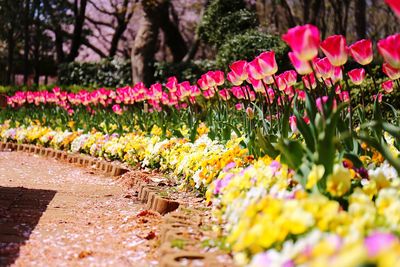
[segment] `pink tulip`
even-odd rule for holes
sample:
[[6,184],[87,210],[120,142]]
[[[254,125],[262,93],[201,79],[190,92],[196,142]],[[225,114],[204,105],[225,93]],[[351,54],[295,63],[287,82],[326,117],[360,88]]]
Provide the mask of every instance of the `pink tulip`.
[[384,82],[381,85],[382,89],[386,92],[384,93],[390,93],[392,92],[394,88],[394,84],[392,80],[389,80]]
[[385,0],[385,1],[392,9],[397,16],[400,17],[400,1],[398,0]]
[[344,65],[347,61],[348,56],[347,55],[347,50],[345,37],[341,35],[332,35],[324,40],[321,44],[320,46],[322,50],[329,60],[333,66],[340,66]]
[[214,72],[212,71],[208,71],[206,74],[202,75],[203,79],[206,83],[208,88],[216,86],[216,83],[214,79]]
[[306,75],[302,77],[303,82],[306,88],[310,90],[313,89],[315,89],[317,85],[315,77],[313,73]]
[[356,68],[358,69],[354,69],[348,72],[348,75],[351,81],[356,85],[361,85],[365,78],[365,70],[362,68]]
[[378,100],[378,102],[381,103],[383,98],[383,97],[382,93],[379,93],[373,96],[374,102],[377,98]]
[[264,86],[261,80],[257,80],[250,77],[249,76],[248,80],[251,84],[252,85],[255,92],[258,92],[263,93],[264,91]]
[[235,104],[236,111],[237,110],[243,110],[244,106],[242,103],[239,103]]
[[339,99],[343,102],[349,102],[350,98],[349,97],[349,92],[347,91],[341,91],[339,95]]
[[246,80],[248,76],[248,74],[246,70],[247,62],[244,60],[240,60],[235,62],[230,65],[230,68],[237,78],[242,81]]
[[297,120],[295,116],[293,115],[289,117],[289,122],[291,130],[294,133],[296,133],[298,129],[297,128]]
[[293,70],[289,70],[287,71],[286,71],[282,74],[285,81],[287,85],[288,86],[292,86],[296,84],[297,80],[297,73]]
[[306,97],[306,92],[302,90],[296,90],[297,96],[298,96],[298,100],[305,101]]
[[333,72],[333,67],[331,63],[327,57],[320,59],[315,61],[314,64],[317,74],[318,76],[318,74],[324,79],[328,79],[332,76]]
[[121,109],[120,105],[116,104],[112,106],[112,110],[115,111],[113,112],[119,115],[123,114],[122,113],[122,107]]
[[230,99],[230,95],[228,90],[227,89],[223,89],[218,92],[218,93],[222,100],[226,101]]
[[260,66],[258,58],[256,58],[247,64],[247,71],[249,75],[249,77],[253,79],[254,80],[259,80],[263,79],[265,75],[263,75],[263,71]]
[[298,59],[304,61],[308,61],[312,59],[317,56],[320,42],[320,36],[318,28],[316,26],[309,24],[301,26],[297,26],[288,30],[288,32],[281,37],[291,48]]
[[349,52],[350,54],[356,62],[362,65],[366,65],[371,63],[373,59],[372,43],[371,40],[367,39],[363,39],[356,42],[350,46],[349,47]]
[[267,76],[263,78],[263,82],[266,84],[270,85],[274,83],[274,81],[273,76]]
[[166,88],[171,92],[175,92],[177,88],[178,81],[176,77],[170,77],[167,79]]
[[[328,102],[328,96],[323,96],[321,97],[320,97],[316,99],[316,104],[317,108],[321,113],[323,109],[323,105]],[[337,106],[336,101],[335,99],[333,102],[333,109],[335,110]]]
[[279,91],[281,91],[285,90],[285,89],[287,86],[284,78],[282,74],[275,77],[276,83],[277,88],[278,86]]
[[201,89],[202,91],[203,89],[203,91],[208,89],[209,87],[206,80],[205,81],[203,74],[197,81],[197,83]]
[[391,66],[387,63],[384,63],[382,67],[382,70],[391,80],[395,80],[400,78],[400,69],[396,69]]
[[213,78],[217,86],[219,86],[223,85],[225,80],[224,79],[224,72],[219,70],[218,70],[213,72]]
[[379,52],[387,63],[388,63],[393,67],[397,69],[400,69],[400,35],[399,33],[394,35],[389,36],[385,39],[380,40],[378,43],[378,50]]
[[258,57],[257,57],[259,65],[261,69],[263,76],[271,76],[277,72],[278,71],[278,67],[276,62],[275,55],[274,51],[269,51],[261,53]]
[[254,117],[254,111],[251,107],[247,107],[245,111],[247,116],[249,119],[253,119]]
[[231,82],[233,85],[238,86],[242,84],[243,83],[243,79],[242,81],[239,76],[238,76],[232,71],[227,74],[227,80]]
[[303,61],[297,58],[296,54],[293,52],[289,52],[288,55],[291,62],[293,66],[300,75],[304,75],[309,74],[313,71],[312,70],[310,63],[307,61]]
[[332,82],[335,83],[342,80],[343,79],[343,75],[341,67],[334,67],[333,69],[333,73],[331,77]]

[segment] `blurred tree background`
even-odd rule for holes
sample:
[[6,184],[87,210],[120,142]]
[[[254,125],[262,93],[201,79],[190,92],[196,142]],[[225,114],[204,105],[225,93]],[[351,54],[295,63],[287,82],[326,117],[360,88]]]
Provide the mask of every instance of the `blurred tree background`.
[[273,49],[277,54],[278,63],[283,70],[289,67],[286,55],[287,47],[279,38],[289,28],[299,24],[311,23],[320,27],[322,38],[335,33],[345,35],[349,43],[362,38],[370,38],[375,41],[386,36],[400,31],[400,26],[397,19],[388,6],[381,0],[122,0],[0,0],[0,23],[2,27],[0,34],[0,85],[9,85],[14,86],[56,83],[65,85],[76,84],[87,87],[94,86],[121,86],[141,81],[149,84],[157,80],[162,81],[169,75],[176,75],[180,79],[194,80],[205,71],[211,69],[224,69],[232,62],[239,59],[250,59],[262,51]]

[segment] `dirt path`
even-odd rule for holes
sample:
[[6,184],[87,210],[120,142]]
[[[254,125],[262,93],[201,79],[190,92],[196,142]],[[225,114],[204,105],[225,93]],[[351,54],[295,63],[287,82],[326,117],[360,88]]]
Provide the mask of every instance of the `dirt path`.
[[148,219],[136,216],[145,207],[112,179],[99,174],[95,174],[88,170],[41,157],[20,152],[0,152],[0,266],[12,264],[16,266],[151,266],[157,264],[154,246],[157,240],[148,240],[154,237],[153,232],[157,233],[160,220],[158,216],[150,214]]

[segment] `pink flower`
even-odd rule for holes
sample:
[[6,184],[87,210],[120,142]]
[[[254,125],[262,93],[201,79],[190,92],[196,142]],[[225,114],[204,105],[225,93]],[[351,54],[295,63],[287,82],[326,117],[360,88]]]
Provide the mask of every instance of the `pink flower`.
[[264,86],[261,80],[257,80],[250,77],[249,76],[248,80],[252,85],[255,92],[258,92],[263,93],[264,91]]
[[254,111],[251,107],[247,107],[245,111],[247,116],[248,116],[249,119],[253,119],[254,117]]
[[[323,108],[323,104],[324,106],[326,102],[327,104],[328,98],[328,96],[323,96],[316,99],[316,103],[317,109],[320,111],[318,112],[322,112]],[[333,103],[333,109],[336,109],[336,100],[334,100]]]
[[392,9],[397,16],[400,17],[400,1],[398,0],[385,0],[385,1]]
[[269,85],[274,83],[274,80],[272,76],[265,76],[267,77],[263,78],[263,81],[264,83]]
[[333,67],[331,63],[327,57],[325,57],[314,62],[314,64],[317,74],[322,75],[320,76],[324,79],[327,79],[331,77],[333,73]]
[[385,39],[380,40],[377,45],[378,46],[378,50],[379,52],[387,63],[388,63],[393,67],[397,69],[400,69],[400,34],[397,34],[389,36]]
[[302,90],[297,90],[296,92],[299,100],[304,101],[305,101],[306,97],[306,92]]
[[282,74],[285,81],[287,85],[288,86],[292,86],[296,84],[297,80],[297,73],[293,70],[289,70],[287,71],[286,71]]
[[216,85],[219,86],[223,85],[225,80],[224,79],[224,72],[219,70],[213,72],[213,78],[215,82]]
[[373,59],[372,43],[371,40],[367,39],[363,39],[356,42],[349,47],[349,52],[355,61],[362,65],[366,65],[371,63]]
[[333,69],[333,73],[331,77],[332,82],[335,83],[343,79],[343,75],[341,67],[334,67]]
[[264,76],[270,76],[274,74],[278,71],[278,67],[276,62],[275,55],[274,51],[268,51],[262,53],[257,57],[259,65]]
[[275,77],[276,83],[277,88],[278,86],[279,91],[284,91],[287,86],[287,85],[284,78],[282,74]]
[[120,105],[116,104],[112,106],[112,110],[115,111],[113,112],[119,115],[123,114],[122,113],[122,107],[121,109]]
[[223,89],[218,92],[218,93],[222,100],[226,101],[230,99],[230,95],[228,90],[227,89]]
[[350,98],[349,96],[349,92],[347,91],[342,91],[339,93],[339,97],[342,102],[349,102]]
[[293,52],[289,52],[288,55],[291,62],[293,66],[300,75],[304,75],[309,74],[313,71],[312,70],[310,63],[307,61],[303,61],[297,58],[296,54]]
[[332,35],[324,40],[321,44],[320,46],[325,55],[326,55],[333,66],[340,66],[344,65],[347,61],[347,54],[346,41],[344,36],[340,35]]
[[298,128],[297,130],[297,120],[295,116],[293,115],[289,117],[289,121],[290,127],[293,133],[297,132]]
[[356,85],[361,85],[365,78],[365,70],[362,68],[356,68],[358,69],[354,69],[348,72],[348,76],[349,76],[351,81]]
[[306,88],[310,90],[313,89],[315,89],[317,85],[315,77],[313,73],[306,75],[302,77],[303,82]]
[[167,79],[166,88],[171,92],[175,92],[177,88],[178,81],[176,77],[172,76],[174,77],[170,77]]
[[379,93],[373,96],[374,102],[377,98],[378,100],[378,102],[381,103],[382,101],[383,96],[382,93]]
[[391,80],[395,80],[400,78],[400,69],[396,69],[391,66],[387,63],[384,63],[382,67],[382,70]]
[[312,60],[313,58],[317,56],[318,52],[318,48],[320,43],[320,36],[318,28],[316,26],[309,24],[301,26],[297,26],[288,30],[288,32],[281,37],[291,48],[299,60],[306,61]]
[[231,82],[233,85],[238,86],[242,84],[243,83],[243,79],[242,81],[239,76],[238,76],[232,71],[227,74],[227,80]]
[[237,78],[242,81],[246,80],[248,76],[248,74],[246,70],[247,62],[244,60],[240,60],[235,62],[230,65],[230,68]]
[[239,103],[235,104],[236,111],[237,110],[243,110],[244,106],[242,103]]
[[384,93],[390,93],[392,92],[394,88],[394,84],[392,80],[389,80],[384,82],[381,85],[382,89],[386,92]]
[[249,75],[249,77],[255,80],[260,80],[264,78],[263,71],[260,66],[258,58],[255,58],[255,59],[248,63],[247,66],[247,71]]
[[370,257],[374,257],[380,253],[378,252],[380,252],[389,248],[396,240],[396,236],[390,233],[375,232],[367,237],[364,241],[364,244],[367,249],[368,254]]

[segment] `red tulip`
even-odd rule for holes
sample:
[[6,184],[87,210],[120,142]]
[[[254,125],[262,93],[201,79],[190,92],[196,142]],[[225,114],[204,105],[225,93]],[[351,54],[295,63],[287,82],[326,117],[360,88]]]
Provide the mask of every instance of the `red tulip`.
[[371,63],[373,59],[372,43],[371,40],[367,39],[363,39],[356,42],[350,46],[349,45],[349,50],[350,54],[356,62],[362,65],[366,65]]
[[333,67],[331,63],[327,57],[320,59],[315,61],[314,64],[317,74],[318,75],[319,73],[323,79],[327,79],[331,77],[333,73]]
[[393,67],[397,69],[400,69],[400,34],[396,34],[394,35],[389,36],[385,39],[383,39],[378,42],[378,50],[379,52],[387,63],[388,63]]
[[230,68],[237,78],[242,81],[246,80],[248,76],[248,74],[246,70],[247,62],[244,60],[240,60],[231,64]]
[[348,76],[349,76],[351,81],[356,85],[361,85],[365,78],[365,70],[362,68],[357,68],[359,69],[354,69],[348,72]]
[[293,66],[300,75],[304,75],[309,74],[313,71],[312,70],[310,63],[307,61],[303,61],[297,58],[296,54],[294,52],[290,52],[288,53],[289,59],[290,59]]
[[382,70],[391,80],[395,80],[400,78],[400,69],[396,69],[391,66],[387,63],[384,63],[382,67]]
[[262,74],[265,76],[270,76],[274,74],[278,71],[278,67],[276,62],[275,55],[274,51],[268,51],[262,53],[257,57],[259,65],[262,71]]
[[288,30],[288,32],[281,37],[291,48],[295,54],[297,58],[303,61],[307,61],[311,60],[318,55],[318,49],[320,42],[320,36],[318,28],[316,26],[309,24],[301,26],[297,26]]
[[394,84],[392,80],[389,80],[384,82],[381,85],[382,89],[386,92],[384,93],[390,93],[392,92],[394,88]]
[[392,9],[399,18],[400,16],[400,1],[398,0],[385,0],[385,1]]
[[347,54],[346,41],[344,36],[340,35],[332,35],[324,40],[321,44],[321,48],[324,53],[327,57],[333,66],[340,66],[344,65],[347,61]]

